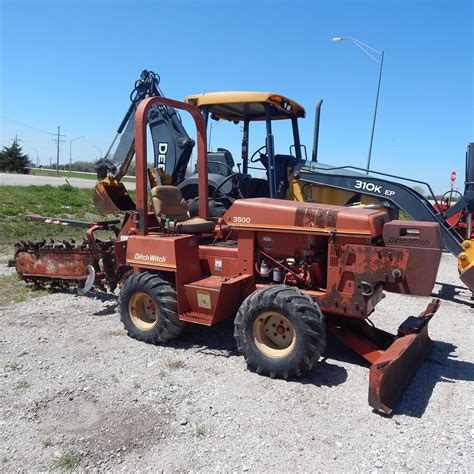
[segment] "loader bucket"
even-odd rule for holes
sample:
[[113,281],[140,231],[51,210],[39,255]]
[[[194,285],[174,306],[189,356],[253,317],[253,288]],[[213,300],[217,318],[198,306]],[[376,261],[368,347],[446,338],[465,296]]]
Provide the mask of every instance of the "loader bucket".
[[440,304],[440,300],[434,299],[418,317],[411,316],[399,327],[398,332],[390,346],[382,352],[378,359],[373,362],[370,369],[369,384],[369,405],[376,410],[389,415],[393,410],[396,403],[415,374],[431,348],[432,342],[428,334],[428,324],[431,318],[436,312]]
[[113,214],[136,210],[135,204],[131,198],[122,182],[117,181],[112,178],[107,178],[96,183],[93,198],[93,204],[100,213],[105,214]]

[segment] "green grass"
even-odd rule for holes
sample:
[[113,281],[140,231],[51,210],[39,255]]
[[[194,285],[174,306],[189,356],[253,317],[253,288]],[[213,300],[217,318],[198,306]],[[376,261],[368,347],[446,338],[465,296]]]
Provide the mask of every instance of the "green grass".
[[44,447],[51,447],[53,444],[53,442],[51,438],[49,437],[40,440],[40,444]]
[[68,451],[59,457],[54,463],[54,467],[58,469],[71,471],[75,469],[78,465],[78,462],[77,457],[75,453],[71,451]]
[[15,389],[25,389],[30,387],[30,383],[24,379],[16,384]]
[[[69,174],[69,171],[59,170],[59,177],[68,177],[86,179],[97,181],[97,177],[95,173],[94,174],[76,171],[72,171]],[[51,176],[55,177],[58,176],[55,170],[38,169],[34,168],[36,169],[31,169],[29,174],[34,175]],[[132,177],[124,177],[121,181],[128,182],[134,182],[136,178]]]
[[199,426],[196,426],[195,433],[196,437],[201,438],[205,436],[205,427],[201,425],[197,425]]
[[15,361],[12,361],[5,365],[5,369],[9,370],[10,371],[15,371],[21,368],[22,366],[21,364]]
[[[93,190],[78,188],[67,185],[57,187],[46,185],[44,186],[0,186],[0,245],[11,245],[20,240],[39,240],[44,238],[65,239],[73,238],[81,240],[85,235],[85,230],[71,227],[26,221],[24,217],[29,214],[37,214],[47,217],[57,217],[78,220],[92,221],[113,219],[117,216],[105,216],[98,214],[92,202]],[[132,199],[135,193],[131,193]]]
[[[8,305],[12,302],[16,303],[24,301],[31,298],[47,295],[49,291],[43,290],[37,290],[33,291],[33,289],[29,287],[15,274],[13,275],[0,277],[0,307]],[[14,370],[11,367],[10,370]]]

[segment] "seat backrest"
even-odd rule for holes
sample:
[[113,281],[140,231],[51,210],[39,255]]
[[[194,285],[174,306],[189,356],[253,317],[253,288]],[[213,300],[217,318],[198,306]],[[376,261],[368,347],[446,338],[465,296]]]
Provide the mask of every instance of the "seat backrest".
[[[231,152],[223,148],[218,148],[216,152],[207,152],[208,168],[208,172],[211,174],[218,174],[224,176],[228,176],[233,172],[234,162]],[[197,164],[196,164],[194,173],[198,173]]]
[[176,186],[161,185],[152,188],[152,200],[155,213],[158,218],[165,217],[170,219],[173,221],[183,221],[189,219],[189,215],[186,202],[183,198],[180,190]]

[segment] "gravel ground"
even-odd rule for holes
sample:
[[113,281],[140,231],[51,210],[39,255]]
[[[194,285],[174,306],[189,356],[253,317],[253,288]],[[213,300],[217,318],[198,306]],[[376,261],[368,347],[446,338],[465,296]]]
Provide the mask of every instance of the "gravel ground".
[[[115,296],[78,297],[71,293],[59,293],[0,308],[2,322],[1,345],[1,406],[0,469],[5,472],[22,470],[47,471],[62,468],[82,470],[230,472],[261,471],[438,471],[474,472],[473,423],[474,400],[472,396],[474,338],[471,326],[474,303],[457,278],[455,259],[446,253],[443,260],[434,294],[442,299],[442,306],[430,324],[430,334],[436,343],[408,389],[393,416],[385,417],[372,412],[367,403],[368,370],[366,365],[348,349],[331,339],[324,358],[309,375],[297,381],[272,380],[247,371],[243,358],[235,353],[231,320],[211,329],[193,326],[177,341],[167,346],[155,347],[127,338],[117,317]],[[423,310],[430,298],[389,295],[378,307],[374,321],[388,329],[395,329],[405,317]]]

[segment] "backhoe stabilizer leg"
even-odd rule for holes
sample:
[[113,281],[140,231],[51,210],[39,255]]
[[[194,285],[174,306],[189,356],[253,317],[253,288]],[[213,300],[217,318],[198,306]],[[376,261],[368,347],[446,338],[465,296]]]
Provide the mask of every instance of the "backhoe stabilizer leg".
[[369,405],[377,411],[387,414],[391,414],[396,404],[428,354],[433,343],[428,334],[428,323],[439,307],[440,303],[439,299],[434,299],[418,317],[410,317],[399,327],[398,334],[394,337],[393,341],[372,364],[370,368],[369,385]]

